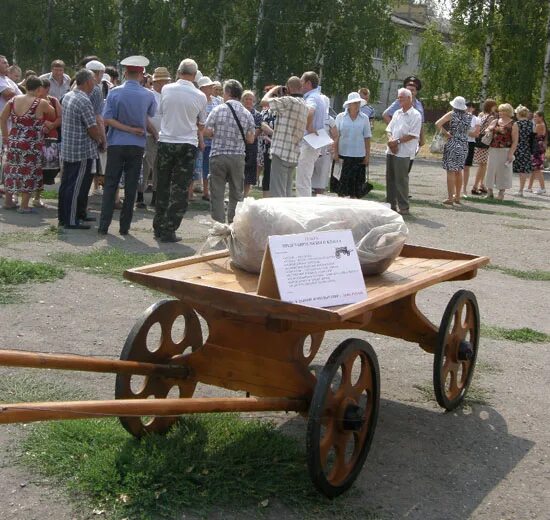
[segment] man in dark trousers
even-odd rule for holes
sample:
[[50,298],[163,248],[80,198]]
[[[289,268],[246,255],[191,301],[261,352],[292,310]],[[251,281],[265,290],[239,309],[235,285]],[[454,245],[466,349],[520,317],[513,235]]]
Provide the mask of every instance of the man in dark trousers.
[[119,230],[120,235],[127,235],[130,229],[146,141],[146,131],[148,124],[148,118],[154,116],[157,108],[153,93],[141,86],[145,68],[149,64],[149,60],[142,56],[131,56],[121,61],[126,79],[125,84],[112,89],[107,97],[103,118],[109,129],[107,136],[107,160],[104,184],[104,189],[98,233],[106,235],[112,220],[116,193],[123,171],[125,173],[124,200],[120,215]]
[[78,217],[78,195],[86,176],[90,174],[93,161],[97,155],[97,146],[102,140],[102,132],[98,126],[89,96],[95,85],[93,74],[90,70],[82,69],[76,75],[76,88],[65,94],[62,107],[62,135],[61,152],[63,160],[63,173],[58,198],[58,216],[59,224],[69,229],[90,229],[90,225],[82,223]]

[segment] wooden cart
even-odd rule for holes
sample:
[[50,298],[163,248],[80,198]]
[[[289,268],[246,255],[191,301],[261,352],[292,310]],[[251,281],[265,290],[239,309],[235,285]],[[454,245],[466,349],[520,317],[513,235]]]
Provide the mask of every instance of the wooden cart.
[[[478,349],[480,321],[476,298],[472,292],[463,290],[454,293],[437,328],[416,308],[415,299],[417,291],[440,282],[471,279],[490,259],[466,254],[407,245],[385,274],[365,278],[368,298],[355,304],[323,309],[287,303],[266,295],[274,292],[256,276],[234,267],[226,251],[175,260],[126,271],[125,278],[178,298],[153,304],[132,328],[118,360],[16,351],[0,351],[0,365],[67,369],[116,373],[115,400],[62,403],[28,403],[0,405],[0,423],[95,417],[99,415],[117,415],[126,430],[138,438],[150,432],[166,433],[181,414],[229,411],[297,411],[307,417],[307,457],[310,476],[318,490],[330,497],[337,496],[351,486],[364,464],[376,427],[380,395],[380,374],[376,354],[368,343],[360,339],[348,339],[335,348],[322,369],[315,374],[310,366],[320,347],[326,330],[357,329],[407,340],[434,354],[433,385],[438,404],[451,411],[463,400],[472,379]],[[201,398],[192,397],[198,382],[247,393],[245,397]],[[185,332],[177,336],[175,322],[185,322]],[[204,340],[199,315],[206,321],[208,336]],[[154,340],[153,328],[161,330],[160,339]],[[136,388],[136,376],[141,376],[142,383]]]

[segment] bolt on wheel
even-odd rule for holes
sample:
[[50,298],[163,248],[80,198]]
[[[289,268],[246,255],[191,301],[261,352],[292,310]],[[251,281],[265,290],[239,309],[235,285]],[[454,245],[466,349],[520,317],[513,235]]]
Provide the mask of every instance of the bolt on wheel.
[[338,496],[350,487],[361,470],[369,451],[376,425],[379,407],[380,393],[379,365],[374,350],[367,342],[357,339],[348,339],[338,346],[331,355],[319,375],[310,406],[306,438],[308,467],[311,479],[318,490],[330,498]]

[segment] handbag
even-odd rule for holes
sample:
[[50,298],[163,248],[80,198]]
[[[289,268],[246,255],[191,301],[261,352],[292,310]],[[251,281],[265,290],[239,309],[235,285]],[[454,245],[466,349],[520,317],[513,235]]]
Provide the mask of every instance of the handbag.
[[251,168],[255,167],[257,160],[257,146],[253,143],[247,143],[243,128],[239,119],[233,107],[228,103],[226,103],[230,110],[236,122],[242,137],[245,144],[245,168]]
[[488,148],[491,143],[493,139],[493,131],[491,130],[486,130],[481,137],[481,142],[483,146],[481,147],[484,148]]
[[430,145],[430,152],[435,154],[439,154],[443,153],[443,151],[445,144],[445,140],[442,131],[440,131],[436,134],[435,134]]
[[[488,149],[493,137],[492,132],[487,132],[487,128],[494,118],[488,115],[485,119],[480,129],[480,132],[478,136],[475,140],[475,145],[477,148]],[[489,133],[489,136],[486,134]]]

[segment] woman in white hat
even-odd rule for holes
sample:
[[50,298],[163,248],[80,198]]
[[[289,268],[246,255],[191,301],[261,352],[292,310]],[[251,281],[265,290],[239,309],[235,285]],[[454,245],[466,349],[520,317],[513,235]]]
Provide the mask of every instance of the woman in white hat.
[[[465,99],[461,96],[457,96],[450,103],[453,110],[449,112],[439,119],[435,124],[438,129],[448,138],[443,151],[443,167],[447,172],[447,180],[448,198],[443,201],[443,204],[451,206],[454,204],[461,205],[460,199],[462,184],[462,173],[468,152],[468,135],[475,136],[475,128],[472,128],[472,115],[468,113]],[[449,131],[442,127],[448,123]]]
[[357,92],[348,93],[348,99],[343,104],[345,111],[336,116],[336,124],[337,136],[334,142],[334,161],[343,160],[340,179],[336,186],[336,191],[340,197],[347,196],[351,198],[362,198],[365,194],[365,182],[366,166],[369,160],[371,131],[369,118],[359,109],[367,103]]

